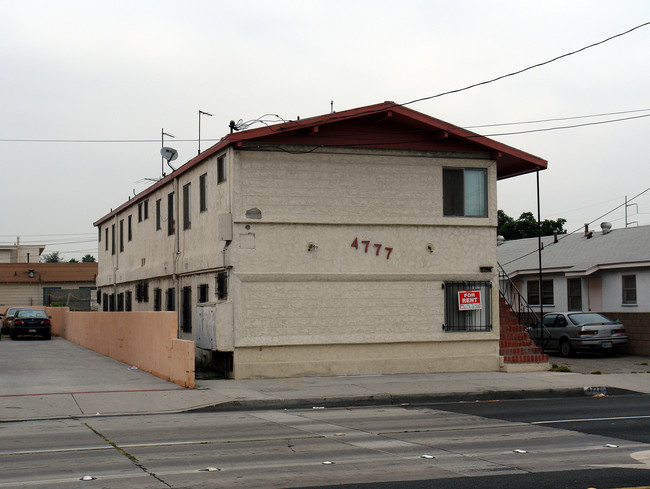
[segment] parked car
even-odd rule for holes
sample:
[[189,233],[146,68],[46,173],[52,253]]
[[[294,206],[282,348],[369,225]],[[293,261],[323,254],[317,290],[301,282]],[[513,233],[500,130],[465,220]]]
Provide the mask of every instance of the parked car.
[[10,336],[12,340],[16,340],[20,336],[40,336],[47,340],[51,340],[51,323],[50,318],[44,310],[40,309],[18,309],[15,313],[10,326]]
[[11,322],[12,321],[16,310],[20,309],[20,307],[7,307],[3,313],[0,313],[1,319],[1,332],[8,335],[9,331]]
[[564,356],[569,356],[578,351],[593,350],[612,354],[625,345],[628,340],[624,325],[618,321],[614,321],[599,313],[587,312],[552,312],[544,315],[541,321],[528,329],[533,339],[545,349],[558,350]]

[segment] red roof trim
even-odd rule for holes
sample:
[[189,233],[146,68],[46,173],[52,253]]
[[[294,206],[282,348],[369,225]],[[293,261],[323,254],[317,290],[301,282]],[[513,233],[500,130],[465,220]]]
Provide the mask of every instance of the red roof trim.
[[[501,179],[545,169],[547,165],[547,161],[493,140],[392,102],[377,104],[319,116],[276,124],[229,134],[216,144],[190,160],[178,169],[95,222],[95,226],[100,225],[129,206],[141,201],[158,189],[203,161],[231,145],[239,148],[244,142],[308,130],[308,136],[316,137],[321,133],[324,125],[377,115],[372,123],[378,123],[387,120],[398,122],[435,133],[434,139],[442,140],[453,139],[464,142],[488,152],[497,162],[497,178]],[[326,146],[382,147],[376,144],[367,143],[352,144],[348,141],[340,144],[321,144]]]

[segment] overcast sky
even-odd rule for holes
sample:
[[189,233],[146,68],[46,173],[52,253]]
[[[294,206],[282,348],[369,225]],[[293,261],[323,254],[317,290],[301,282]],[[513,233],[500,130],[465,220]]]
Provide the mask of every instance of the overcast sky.
[[[0,244],[35,243],[47,245],[46,252],[60,251],[66,260],[97,253],[96,230],[92,223],[152,183],[144,179],[158,177],[161,171],[160,144],[161,128],[176,137],[165,142],[179,151],[178,165],[197,155],[198,110],[214,114],[202,117],[202,150],[227,133],[229,120],[252,120],[270,112],[288,120],[329,113],[332,100],[336,111],[392,100],[401,103],[460,88],[507,74],[581,48],[650,21],[649,0],[500,1],[380,1],[197,1],[65,1],[0,0],[0,188]],[[548,169],[540,173],[542,219],[567,218],[566,230],[572,231],[594,220],[593,229],[606,219],[616,228],[625,227],[624,202],[650,187],[650,25],[603,44],[524,73],[466,91],[409,105],[413,109],[462,127],[562,118],[631,111],[623,114],[520,125],[474,128],[475,132],[488,135],[644,116],[635,119],[576,128],[491,137],[549,161]],[[498,182],[498,207],[514,218],[537,207],[535,174]],[[650,225],[650,189],[628,206],[628,221]],[[618,206],[622,207],[603,219],[597,218]]]

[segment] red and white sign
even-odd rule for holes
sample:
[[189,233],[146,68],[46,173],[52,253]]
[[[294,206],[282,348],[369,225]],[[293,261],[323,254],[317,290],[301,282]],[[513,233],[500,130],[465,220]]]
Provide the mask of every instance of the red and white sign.
[[482,309],[481,294],[481,290],[465,290],[458,292],[458,296],[459,310],[477,310]]

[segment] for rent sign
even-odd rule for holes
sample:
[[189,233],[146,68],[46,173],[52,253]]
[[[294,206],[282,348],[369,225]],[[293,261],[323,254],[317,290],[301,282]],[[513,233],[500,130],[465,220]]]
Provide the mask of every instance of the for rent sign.
[[481,290],[462,290],[458,292],[458,296],[459,310],[473,310],[482,309],[481,294]]

